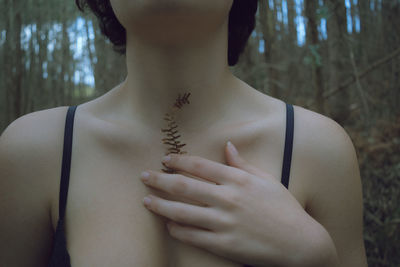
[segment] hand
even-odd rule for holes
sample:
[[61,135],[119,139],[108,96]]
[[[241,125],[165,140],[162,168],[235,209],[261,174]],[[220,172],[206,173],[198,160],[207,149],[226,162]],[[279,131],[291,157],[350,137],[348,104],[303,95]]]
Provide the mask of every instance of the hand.
[[227,146],[225,152],[229,166],[202,158],[197,156],[170,154],[170,162],[163,162],[169,167],[187,173],[211,182],[204,182],[179,174],[169,174],[147,170],[150,175],[146,181],[142,180],[148,186],[179,197],[192,200],[203,205],[194,205],[183,202],[167,200],[153,195],[149,196],[152,202],[144,205],[151,211],[169,219],[168,228],[171,236],[187,244],[195,246],[231,260],[247,264],[263,266],[292,266],[293,260],[301,258],[307,243],[307,239],[312,221],[299,203],[281,183],[269,174],[249,164]]

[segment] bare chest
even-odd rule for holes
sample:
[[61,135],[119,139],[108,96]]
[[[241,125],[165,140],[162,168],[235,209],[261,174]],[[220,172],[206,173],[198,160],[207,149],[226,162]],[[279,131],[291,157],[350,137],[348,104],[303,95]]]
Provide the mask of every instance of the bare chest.
[[[102,143],[76,130],[74,134],[74,141],[66,216],[66,231],[67,247],[71,257],[71,266],[147,266],[158,267],[173,266],[180,267],[189,266],[193,267],[202,266],[217,267],[242,265],[198,248],[190,246],[172,238],[167,231],[164,218],[149,211],[142,205],[142,199],[150,193],[170,200],[174,197],[145,186],[139,179],[140,172],[147,169],[158,171],[162,169],[161,158],[166,150],[162,142],[149,142],[147,138],[140,142],[125,143],[120,141]],[[285,124],[267,127],[268,123],[259,121],[247,124],[239,128],[225,130],[200,136],[186,140],[185,150],[190,154],[199,156],[225,164],[224,147],[226,141],[231,140],[237,147],[241,155],[252,164],[271,174],[280,182],[282,169]],[[302,177],[292,173],[290,177],[289,190],[305,209],[306,195]],[[53,206],[53,224],[56,224],[58,217],[58,200]]]

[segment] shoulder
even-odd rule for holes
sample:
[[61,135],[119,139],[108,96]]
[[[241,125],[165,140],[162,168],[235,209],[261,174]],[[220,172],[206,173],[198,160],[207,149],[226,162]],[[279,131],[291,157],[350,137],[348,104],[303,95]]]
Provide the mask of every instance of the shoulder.
[[[59,107],[27,114],[15,120],[1,133],[0,141],[0,214],[8,214],[7,218],[0,220],[0,235],[5,237],[0,244],[0,254],[1,262],[8,266],[22,266],[26,265],[39,266],[46,264],[51,250],[53,232],[54,226],[51,219],[51,206],[54,195],[58,194],[59,177],[60,173],[63,132],[67,107]],[[24,255],[24,257],[15,258],[11,255]]]
[[[329,164],[334,164],[343,163],[350,159],[348,157],[354,157],[355,150],[351,139],[347,132],[339,123],[328,117],[318,113],[299,106],[294,106],[295,117],[294,121],[295,125],[295,132],[297,144],[303,149],[308,151],[309,158],[319,159],[319,163],[324,163],[324,161],[329,161]],[[330,162],[334,158],[341,161]],[[343,158],[343,156],[347,156],[347,158]]]
[[63,137],[64,126],[67,107],[58,107],[56,108],[48,109],[34,112],[24,115],[13,121],[3,132],[0,137],[0,152],[2,159],[13,165],[19,165],[23,164],[31,169],[39,169],[49,164],[54,158],[54,153],[59,151],[62,146],[60,143]]
[[320,195],[333,188],[333,186],[340,186],[345,183],[357,183],[359,178],[357,154],[351,138],[344,128],[339,123],[328,117],[313,111],[295,105],[294,132],[293,162],[295,166],[303,176],[307,176],[307,185],[309,193],[308,200],[310,205],[316,195]]
[[334,243],[341,262],[346,266],[366,266],[365,248],[363,242],[363,205],[362,186],[356,150],[350,136],[342,126],[330,118],[295,105],[295,130],[293,160],[295,169],[294,174],[301,174],[306,182],[307,196],[306,211],[327,230]]
[[[337,175],[341,172],[347,171],[351,168],[358,167],[356,151],[350,136],[342,126],[331,118],[310,110],[295,105],[294,132],[296,146],[293,148],[298,150],[295,155],[302,154],[300,161],[306,163],[313,164],[312,173],[322,172],[326,175],[330,174]],[[322,176],[318,179],[324,179]]]
[[[49,109],[33,112],[22,116],[12,122],[3,132],[0,137],[0,166],[2,179],[7,179],[7,181],[3,181],[14,185],[14,188],[36,188],[28,195],[31,197],[40,197],[44,201],[50,201],[58,191],[56,189],[58,183],[60,173],[65,119],[67,107],[57,107]],[[24,198],[29,196],[22,195]]]

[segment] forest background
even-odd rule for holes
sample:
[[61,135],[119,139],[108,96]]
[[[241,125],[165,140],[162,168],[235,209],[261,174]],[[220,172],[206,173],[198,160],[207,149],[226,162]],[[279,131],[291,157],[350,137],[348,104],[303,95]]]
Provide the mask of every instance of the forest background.
[[[364,205],[364,238],[369,266],[400,266],[400,69],[400,0],[261,0],[257,17],[257,25],[239,62],[232,70],[240,78],[262,92],[287,102],[307,108],[332,118],[345,128],[356,148],[362,177]],[[96,20],[91,14],[79,12],[73,1],[52,0],[0,0],[1,13],[0,26],[0,133],[14,120],[27,113],[58,106],[80,104],[102,95],[122,81],[126,74],[124,58],[113,51],[110,43],[101,34]]]

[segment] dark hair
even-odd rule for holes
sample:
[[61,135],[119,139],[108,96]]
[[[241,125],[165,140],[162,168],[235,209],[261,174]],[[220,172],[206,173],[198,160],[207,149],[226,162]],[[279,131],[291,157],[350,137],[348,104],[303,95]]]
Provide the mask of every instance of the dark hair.
[[[229,16],[228,39],[228,60],[229,66],[233,66],[237,64],[240,55],[244,50],[248,40],[255,27],[255,20],[258,4],[258,0],[234,0]],[[110,0],[74,0],[81,11],[84,11],[85,6],[88,6],[98,19],[101,31],[113,44],[114,50],[124,55],[126,51],[126,32],[124,27],[120,24],[113,11],[111,5]]]

